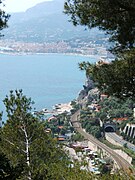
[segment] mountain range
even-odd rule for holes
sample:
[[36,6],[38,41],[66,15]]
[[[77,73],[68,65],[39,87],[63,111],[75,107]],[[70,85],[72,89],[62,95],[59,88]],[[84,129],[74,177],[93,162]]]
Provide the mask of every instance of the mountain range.
[[69,21],[70,17],[69,17],[63,13],[64,7],[64,0],[54,0],[52,1],[47,1],[40,3],[24,12],[14,13],[12,13],[8,23],[9,27],[5,30],[4,29],[2,33],[6,36],[4,38],[18,41],[31,42],[41,42],[39,43],[48,42],[54,42],[64,40],[68,40],[73,38],[93,36],[102,33],[98,31],[100,30],[95,29],[90,31],[85,29],[85,27],[74,27],[72,23],[70,22]]

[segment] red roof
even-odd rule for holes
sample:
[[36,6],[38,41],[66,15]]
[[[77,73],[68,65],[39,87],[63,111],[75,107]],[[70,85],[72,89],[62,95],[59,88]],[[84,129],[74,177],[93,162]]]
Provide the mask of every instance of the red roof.
[[115,118],[112,120],[121,121],[128,120],[128,118],[126,117],[122,117],[124,118]]
[[63,129],[63,126],[58,126],[59,129]]
[[65,139],[66,138],[61,138],[63,137],[57,139],[60,141],[64,141]]

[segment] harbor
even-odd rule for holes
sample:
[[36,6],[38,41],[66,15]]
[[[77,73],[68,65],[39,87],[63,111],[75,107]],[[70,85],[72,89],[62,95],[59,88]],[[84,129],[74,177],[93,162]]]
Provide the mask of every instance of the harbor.
[[40,111],[34,111],[34,114],[41,115],[50,116],[57,115],[67,112],[65,113],[70,113],[70,112],[72,109],[71,102],[67,103],[62,103],[56,104],[51,108],[53,109],[49,109],[45,108]]

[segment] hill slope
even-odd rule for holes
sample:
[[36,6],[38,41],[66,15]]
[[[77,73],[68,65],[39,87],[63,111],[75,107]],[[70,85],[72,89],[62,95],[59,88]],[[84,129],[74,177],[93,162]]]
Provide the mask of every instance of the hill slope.
[[9,21],[9,28],[3,31],[3,35],[4,34],[6,39],[13,39],[17,41],[36,42],[52,42],[62,40],[66,40],[79,37],[88,36],[99,33],[99,31],[95,30],[93,30],[89,32],[88,30],[86,31],[84,27],[74,27],[71,22],[68,21],[69,18],[63,13],[64,5],[64,1],[62,0],[54,0],[52,1],[47,1],[40,3],[33,7],[27,10],[26,12],[18,13],[11,14],[11,17]]

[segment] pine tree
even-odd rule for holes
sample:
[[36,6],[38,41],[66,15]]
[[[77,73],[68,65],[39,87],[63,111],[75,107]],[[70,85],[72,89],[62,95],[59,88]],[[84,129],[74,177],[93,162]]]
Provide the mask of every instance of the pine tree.
[[[32,108],[31,106],[33,103],[30,98],[25,97],[21,90],[15,92],[11,91],[10,95],[5,98],[4,103],[6,107],[7,115],[8,118],[5,124],[1,130],[1,150],[6,156],[10,161],[14,168],[18,166],[23,167],[19,178],[27,180],[36,179],[51,179],[56,172],[51,170],[57,166],[57,168],[60,166],[62,170],[66,165],[64,159],[67,159],[65,154],[52,138],[47,135],[45,131],[44,123],[36,117],[32,115]],[[57,175],[58,177],[58,172]]]

